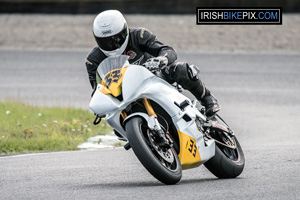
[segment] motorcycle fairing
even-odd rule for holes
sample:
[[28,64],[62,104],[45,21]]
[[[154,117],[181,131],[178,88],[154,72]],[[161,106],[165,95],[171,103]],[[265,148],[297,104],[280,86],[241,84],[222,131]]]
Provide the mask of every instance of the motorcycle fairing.
[[201,159],[195,139],[184,133],[180,131],[178,131],[179,138],[180,144],[180,152],[178,156],[180,160],[182,167],[182,169],[187,169],[196,167],[200,165],[201,163]]
[[[193,120],[186,126],[177,126],[178,128],[177,127],[178,134],[180,138],[180,151],[179,158],[181,162],[182,166],[182,169],[189,169],[204,163],[209,160],[209,159],[215,155],[215,141],[213,140],[204,140],[203,134],[198,130],[197,126]],[[196,148],[197,148],[199,153],[200,159],[201,160],[197,159],[196,155],[195,153],[195,157],[191,157],[191,153],[187,145],[192,143],[190,140],[192,137],[195,141]],[[177,121],[177,124],[181,124],[186,123],[182,117],[181,119]],[[186,155],[189,155],[189,159],[185,159]]]
[[128,66],[117,69],[115,69],[107,73],[104,77],[101,84],[105,87],[102,87],[100,91],[105,94],[111,94],[116,97],[120,95],[121,94],[121,90],[123,78]]
[[172,117],[178,114],[180,110],[174,103],[175,100],[181,102],[189,99],[181,94],[173,87],[168,83],[162,79],[155,76],[150,71],[143,67],[136,65],[131,65],[127,70],[125,75],[123,79],[122,90],[123,98],[125,102],[132,102],[138,99],[144,98],[148,98],[158,103],[164,108],[169,106],[168,114]]
[[[180,103],[186,100],[190,101],[187,97],[181,94],[168,83],[162,79],[157,77],[142,66],[134,65],[130,65],[126,71],[123,78],[122,89],[123,101],[120,101],[110,95],[106,95],[98,90],[105,86],[98,85],[98,89],[95,93],[90,103],[90,109],[100,116],[106,114],[106,122],[127,139],[126,132],[119,122],[121,113],[128,105],[142,98],[146,98],[156,102],[169,114],[180,136],[184,139],[180,145],[180,150],[181,162],[185,169],[191,168],[193,166],[197,166],[205,162],[215,155],[215,142],[212,140],[204,141],[203,134],[198,129],[195,123],[196,116],[202,114],[190,105],[183,110],[176,106],[174,102]],[[193,138],[198,151],[199,157],[193,159],[189,157],[186,160],[185,156],[190,154],[189,148],[185,148],[186,145],[189,138]],[[192,119],[187,122],[182,118],[187,115]]]

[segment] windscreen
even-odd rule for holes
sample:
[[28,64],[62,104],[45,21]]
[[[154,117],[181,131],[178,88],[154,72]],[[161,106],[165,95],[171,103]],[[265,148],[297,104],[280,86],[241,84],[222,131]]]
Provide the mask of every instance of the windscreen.
[[119,69],[123,67],[124,63],[128,60],[129,56],[125,55],[121,55],[119,56],[112,56],[107,58],[101,62],[97,70],[97,71],[99,75],[101,80],[102,80],[107,73],[115,69]]

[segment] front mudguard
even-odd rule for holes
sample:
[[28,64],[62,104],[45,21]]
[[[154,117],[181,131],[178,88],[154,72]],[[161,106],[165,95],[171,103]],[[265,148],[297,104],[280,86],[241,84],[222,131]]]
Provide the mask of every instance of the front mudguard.
[[130,119],[134,117],[139,116],[141,117],[147,122],[149,129],[153,130],[155,126],[155,117],[153,116],[149,116],[148,114],[140,112],[135,112],[137,113],[134,113],[125,118],[124,123],[125,126],[126,124],[129,120]]

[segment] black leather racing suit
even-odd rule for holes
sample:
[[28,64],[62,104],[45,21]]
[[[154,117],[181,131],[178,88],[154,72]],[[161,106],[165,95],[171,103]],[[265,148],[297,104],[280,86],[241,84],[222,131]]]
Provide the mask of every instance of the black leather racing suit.
[[[142,65],[147,59],[152,57],[163,56],[167,57],[168,61],[168,66],[162,70],[162,74],[164,75],[164,79],[170,83],[176,82],[182,86],[183,88],[189,90],[199,101],[205,96],[210,94],[209,90],[206,89],[203,83],[199,80],[198,76],[199,70],[196,66],[192,65],[182,62],[176,62],[177,56],[176,52],[172,47],[165,45],[157,39],[155,35],[146,29],[142,28],[137,28],[135,29],[129,29],[129,39],[127,47],[123,53],[129,56],[129,63],[134,64],[138,64]],[[93,89],[96,87],[96,72],[97,68],[102,61],[107,57],[96,45],[88,55],[86,59],[86,67],[89,77],[90,82]]]

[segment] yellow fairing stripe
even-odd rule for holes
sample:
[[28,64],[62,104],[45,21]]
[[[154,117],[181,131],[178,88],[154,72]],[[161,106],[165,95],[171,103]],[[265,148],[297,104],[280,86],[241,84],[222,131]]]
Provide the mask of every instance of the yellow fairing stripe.
[[127,66],[120,69],[116,69],[111,71],[105,75],[101,83],[104,87],[101,88],[100,92],[104,93],[105,94],[111,94],[116,97],[120,95],[121,93],[121,88],[124,75],[126,70],[127,70],[128,66]]
[[195,139],[180,131],[178,131],[179,138],[180,144],[180,152],[178,156],[180,160],[182,167],[182,169],[188,169],[196,167],[200,165],[201,159],[196,143]]
[[106,95],[109,94],[111,94],[110,90],[108,89],[104,86],[105,87],[101,87],[100,92],[101,92]]

